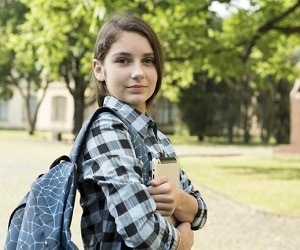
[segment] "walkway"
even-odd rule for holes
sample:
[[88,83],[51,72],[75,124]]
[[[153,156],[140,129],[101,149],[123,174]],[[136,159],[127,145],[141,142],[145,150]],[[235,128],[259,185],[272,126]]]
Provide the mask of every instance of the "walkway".
[[[244,206],[213,191],[208,188],[196,184],[201,192],[207,203],[209,208],[208,221],[203,229],[195,233],[195,242],[193,250],[253,250],[296,250],[300,249],[300,217],[294,218],[260,212]],[[32,180],[40,173],[46,170],[53,159],[62,154],[68,154],[72,145],[58,142],[27,139],[0,137],[0,157],[1,161],[0,172],[0,199],[2,203],[0,210],[0,247],[4,244],[6,233],[7,222],[11,211],[20,200],[23,194],[27,191]],[[207,149],[207,151],[201,151],[201,154],[212,154],[218,155],[231,154],[245,154],[250,152],[242,151],[237,152],[235,148],[225,148],[221,147],[217,149]],[[79,226],[80,208],[78,205],[75,210],[72,227],[74,240],[80,245]],[[196,154],[200,154],[197,150],[191,150],[187,151],[183,148],[177,147],[178,151],[181,155]],[[269,149],[257,148],[251,153],[264,154],[271,154]]]

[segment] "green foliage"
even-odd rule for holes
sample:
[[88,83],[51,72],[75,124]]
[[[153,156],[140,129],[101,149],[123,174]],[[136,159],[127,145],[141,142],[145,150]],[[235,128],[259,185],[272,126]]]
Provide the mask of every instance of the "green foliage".
[[191,134],[198,136],[199,140],[203,140],[205,136],[209,137],[222,136],[227,136],[229,142],[233,142],[234,130],[240,126],[242,115],[241,106],[242,108],[242,102],[249,98],[240,94],[241,90],[241,84],[236,84],[230,85],[223,81],[219,83],[217,83],[213,80],[209,78],[207,74],[195,74],[195,83],[188,88],[182,89],[180,96],[179,109],[181,110],[182,118],[187,125]]
[[11,73],[11,69],[14,67],[14,59],[15,55],[14,51],[9,49],[11,38],[12,33],[16,32],[16,28],[18,24],[24,21],[24,14],[27,10],[25,6],[18,1],[10,0],[4,0],[0,2],[0,34],[1,32],[0,41],[0,55],[1,53],[0,62],[0,98],[9,99],[12,95],[12,90],[7,82],[11,82],[13,84],[17,84],[13,80]]
[[[238,120],[247,136],[249,123],[249,110],[253,109],[245,92],[249,90],[259,92],[269,87],[268,79],[272,78],[275,82],[285,81],[291,85],[299,75],[299,71],[295,66],[300,57],[294,57],[299,49],[300,5],[298,0],[286,1],[275,1],[252,0],[249,9],[236,8],[227,18],[221,18],[209,8],[213,1],[203,1],[193,0],[189,1],[159,0],[152,1],[138,0],[125,1],[121,0],[110,1],[106,0],[55,0],[51,1],[45,0],[2,0],[0,4],[0,31],[3,35],[0,39],[0,49],[1,55],[6,55],[0,58],[0,93],[10,92],[9,84],[16,85],[19,78],[30,77],[35,85],[34,90],[42,87],[41,79],[48,81],[55,80],[64,80],[75,100],[75,132],[81,126],[85,101],[90,85],[91,62],[94,43],[99,29],[107,16],[115,12],[131,11],[139,14],[152,25],[161,40],[165,53],[165,75],[162,88],[162,95],[173,101],[179,102],[182,90],[187,89],[194,81],[195,73],[206,74],[212,82],[232,86],[232,90],[241,92],[244,100],[238,108],[245,111]],[[233,120],[231,111],[225,112],[228,116],[227,121]],[[232,6],[231,1],[218,1],[228,6]],[[224,131],[224,125],[217,130]],[[18,74],[12,75],[12,70]]]
[[290,122],[290,112],[289,99],[290,85],[286,80],[282,80],[278,81],[270,76],[268,79],[268,85],[264,85],[266,86],[258,92],[257,97],[257,103],[255,113],[257,116],[258,123],[261,129],[261,138],[264,143],[268,143],[271,137],[274,137],[279,144],[285,144],[289,142]]
[[[295,67],[297,60],[294,56],[299,48],[299,40],[300,20],[293,21],[300,12],[300,3],[296,1],[272,3],[272,1],[252,1],[253,6],[246,10],[239,9],[224,21],[221,29],[208,29],[207,41],[212,42],[207,49],[208,53],[204,54],[205,58],[204,65],[197,73],[203,72],[207,73],[212,85],[210,93],[198,87],[204,84],[194,78],[195,86],[191,85],[188,89],[181,92],[179,106],[183,112],[183,119],[187,124],[192,134],[198,135],[199,137],[226,134],[231,142],[234,130],[244,133],[244,142],[249,142],[251,137],[250,130],[253,115],[258,117],[258,125],[261,129],[261,139],[267,143],[272,135],[277,139],[277,143],[287,143],[289,135],[289,115],[288,92],[299,73],[299,69]],[[218,89],[214,87],[218,81],[221,86],[225,83],[226,88],[221,90],[229,98],[222,98]]]

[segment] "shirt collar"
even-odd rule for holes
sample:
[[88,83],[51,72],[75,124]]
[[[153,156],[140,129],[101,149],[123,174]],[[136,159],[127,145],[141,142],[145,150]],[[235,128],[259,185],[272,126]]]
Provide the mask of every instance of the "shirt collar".
[[112,96],[106,96],[104,100],[104,102],[103,106],[106,106],[113,109],[120,115],[130,124],[137,130],[140,135],[145,136],[147,133],[148,128],[152,128],[155,132],[156,134],[157,128],[155,121],[149,116],[144,114],[143,114],[136,110],[126,103],[121,101],[118,99]]

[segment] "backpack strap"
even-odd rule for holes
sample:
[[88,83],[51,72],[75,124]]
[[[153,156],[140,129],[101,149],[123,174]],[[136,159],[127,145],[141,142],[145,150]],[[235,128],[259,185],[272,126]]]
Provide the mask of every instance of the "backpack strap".
[[114,114],[119,117],[116,112],[112,109],[104,106],[105,107],[100,107],[93,112],[92,114],[86,121],[83,125],[78,134],[73,145],[70,155],[70,158],[73,163],[76,163],[81,152],[88,133],[90,128],[91,127],[93,122],[97,119],[98,115],[103,112],[110,112]]

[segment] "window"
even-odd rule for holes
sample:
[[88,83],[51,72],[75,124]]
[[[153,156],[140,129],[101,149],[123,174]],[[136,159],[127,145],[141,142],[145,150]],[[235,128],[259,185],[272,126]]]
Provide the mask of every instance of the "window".
[[62,122],[66,121],[66,104],[67,102],[66,97],[62,96],[57,96],[52,99],[52,121],[57,121]]
[[158,108],[158,115],[157,119],[158,123],[163,124],[173,124],[174,122],[174,108],[172,104],[167,99],[161,98],[159,99]]

